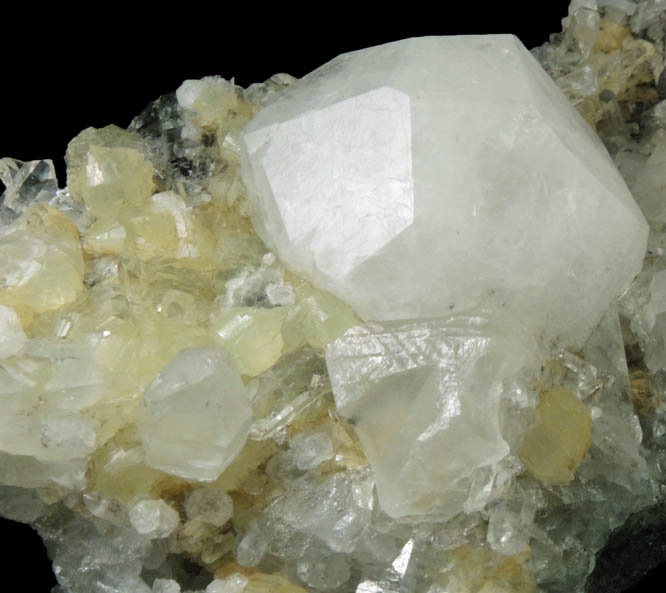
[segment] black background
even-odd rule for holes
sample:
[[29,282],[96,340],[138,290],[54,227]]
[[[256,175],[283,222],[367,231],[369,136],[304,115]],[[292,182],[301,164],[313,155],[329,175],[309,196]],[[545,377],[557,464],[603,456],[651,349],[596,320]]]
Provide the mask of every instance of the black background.
[[[137,6],[123,10],[114,3],[95,4],[94,14],[87,9],[51,12],[33,5],[3,7],[2,55],[0,59],[0,155],[27,160],[46,158],[54,159],[61,187],[66,183],[63,157],[68,141],[87,126],[99,127],[112,123],[124,127],[152,100],[177,88],[184,79],[216,74],[236,80],[242,87],[282,71],[299,77],[340,53],[416,35],[514,33],[530,48],[545,42],[549,34],[559,31],[568,6],[567,0],[544,0],[540,2],[432,2],[428,8],[409,2],[391,6],[386,3],[370,8],[368,4],[312,3],[301,9],[272,4],[270,10],[250,2],[233,10],[219,3],[213,8],[184,3],[167,8],[167,3],[156,3],[155,12],[139,12]],[[4,520],[0,526],[4,550],[0,562],[7,584],[15,574],[21,590],[33,593],[47,593],[55,583],[41,540],[29,527]],[[663,569],[630,591],[655,591],[653,583],[663,582]]]

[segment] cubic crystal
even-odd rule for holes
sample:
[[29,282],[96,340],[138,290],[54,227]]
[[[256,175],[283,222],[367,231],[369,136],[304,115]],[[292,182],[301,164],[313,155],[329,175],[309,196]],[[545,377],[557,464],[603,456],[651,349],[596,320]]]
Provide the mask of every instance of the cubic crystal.
[[366,321],[433,317],[480,307],[508,312],[547,339],[559,338],[566,344],[580,346],[612,300],[640,269],[646,246],[647,224],[602,144],[515,36],[418,37],[343,55],[296,82],[254,117],[242,134],[242,165],[257,232],[290,268],[349,303]]

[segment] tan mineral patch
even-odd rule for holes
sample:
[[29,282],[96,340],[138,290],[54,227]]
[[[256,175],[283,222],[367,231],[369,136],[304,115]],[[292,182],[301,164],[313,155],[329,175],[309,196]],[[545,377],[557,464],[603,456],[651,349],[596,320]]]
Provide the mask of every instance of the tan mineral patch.
[[451,558],[453,565],[446,587],[447,593],[534,593],[536,584],[526,571],[523,564],[532,553],[528,550],[512,556],[502,556],[494,552],[486,545],[475,547],[464,545],[452,552]]
[[565,484],[570,482],[588,450],[591,444],[591,421],[589,408],[568,389],[556,386],[541,393],[537,409],[539,420],[526,436],[518,452],[521,459],[530,472],[545,484]]

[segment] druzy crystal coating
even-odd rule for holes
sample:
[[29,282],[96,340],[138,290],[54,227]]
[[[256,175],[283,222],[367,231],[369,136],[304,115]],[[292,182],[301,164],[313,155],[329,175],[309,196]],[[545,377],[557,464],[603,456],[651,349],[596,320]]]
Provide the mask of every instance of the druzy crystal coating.
[[294,270],[352,305],[365,320],[389,320],[434,317],[481,307],[515,314],[523,323],[544,337],[580,347],[611,301],[639,271],[646,246],[647,224],[602,144],[518,39],[509,35],[414,38],[341,55],[293,84],[284,94],[257,114],[242,134],[243,166],[255,227],[262,238]]

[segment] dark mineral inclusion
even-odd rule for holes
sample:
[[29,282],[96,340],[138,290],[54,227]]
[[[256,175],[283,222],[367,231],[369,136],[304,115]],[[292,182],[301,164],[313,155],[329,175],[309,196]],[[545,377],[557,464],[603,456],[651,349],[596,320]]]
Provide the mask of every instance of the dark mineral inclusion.
[[[586,593],[622,593],[642,579],[648,572],[666,561],[666,503],[658,503],[630,516],[625,523],[614,531],[605,546],[598,555],[594,570],[586,581]],[[662,583],[655,591],[665,590],[666,584]]]

